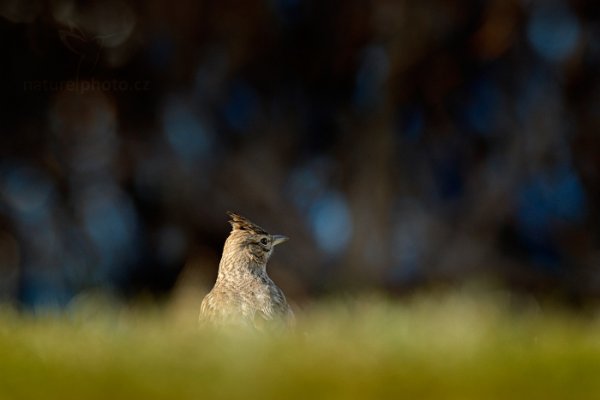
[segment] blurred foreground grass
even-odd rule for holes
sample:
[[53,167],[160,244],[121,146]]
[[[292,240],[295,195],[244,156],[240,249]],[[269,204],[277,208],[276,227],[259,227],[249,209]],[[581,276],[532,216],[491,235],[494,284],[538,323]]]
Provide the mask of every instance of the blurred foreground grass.
[[21,315],[7,308],[0,309],[0,399],[202,399],[209,398],[232,399],[342,399],[395,398],[418,399],[507,399],[524,398],[531,399],[600,398],[600,317],[579,317],[560,311],[543,312],[537,307],[525,304],[513,305],[508,296],[460,294],[417,296],[411,300],[389,301],[374,297],[318,303],[300,313],[296,331],[279,335],[197,329],[197,303],[159,309],[148,307],[110,307],[101,302],[83,300],[61,315]]

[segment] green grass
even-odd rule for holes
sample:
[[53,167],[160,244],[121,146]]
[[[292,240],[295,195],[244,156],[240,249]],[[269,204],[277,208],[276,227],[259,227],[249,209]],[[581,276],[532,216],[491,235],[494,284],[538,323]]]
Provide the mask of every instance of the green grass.
[[115,308],[85,300],[62,315],[21,315],[7,308],[0,309],[0,399],[147,399],[370,399],[547,399],[600,398],[600,317],[581,317],[558,311],[543,311],[533,306],[513,306],[506,295],[487,296],[460,294],[419,296],[410,300],[390,301],[375,297],[318,303],[300,313],[297,328],[292,332],[275,334],[199,329],[196,323],[196,304],[193,300],[184,306],[155,308],[147,307]]

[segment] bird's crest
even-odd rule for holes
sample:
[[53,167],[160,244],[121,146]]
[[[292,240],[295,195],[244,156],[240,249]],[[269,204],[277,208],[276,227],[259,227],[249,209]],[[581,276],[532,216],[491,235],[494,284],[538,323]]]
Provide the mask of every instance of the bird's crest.
[[268,234],[264,229],[245,218],[228,210],[227,215],[231,218],[229,222],[232,226],[233,230],[241,230],[250,231],[254,233],[261,234]]

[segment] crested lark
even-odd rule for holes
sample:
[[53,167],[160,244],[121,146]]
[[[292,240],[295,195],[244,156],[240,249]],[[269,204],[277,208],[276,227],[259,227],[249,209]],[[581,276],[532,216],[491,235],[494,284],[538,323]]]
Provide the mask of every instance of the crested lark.
[[255,327],[262,327],[266,321],[279,321],[289,324],[293,322],[293,313],[287,302],[282,290],[271,280],[266,271],[266,266],[275,246],[288,240],[286,236],[269,234],[265,230],[241,216],[234,213],[227,212],[231,219],[232,230],[225,243],[216,282],[211,290],[202,301],[200,319],[218,323],[246,323]]

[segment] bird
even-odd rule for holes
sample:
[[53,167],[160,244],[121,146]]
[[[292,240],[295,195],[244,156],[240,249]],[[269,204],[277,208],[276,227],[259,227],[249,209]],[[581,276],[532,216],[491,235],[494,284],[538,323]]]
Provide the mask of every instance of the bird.
[[294,313],[289,305],[283,292],[273,281],[267,273],[266,267],[275,247],[289,240],[287,236],[270,234],[258,225],[243,217],[233,212],[227,212],[232,229],[225,242],[216,280],[212,289],[203,299],[200,310],[200,321],[220,325],[244,325],[261,330],[268,326],[282,325],[290,328],[294,323]]

